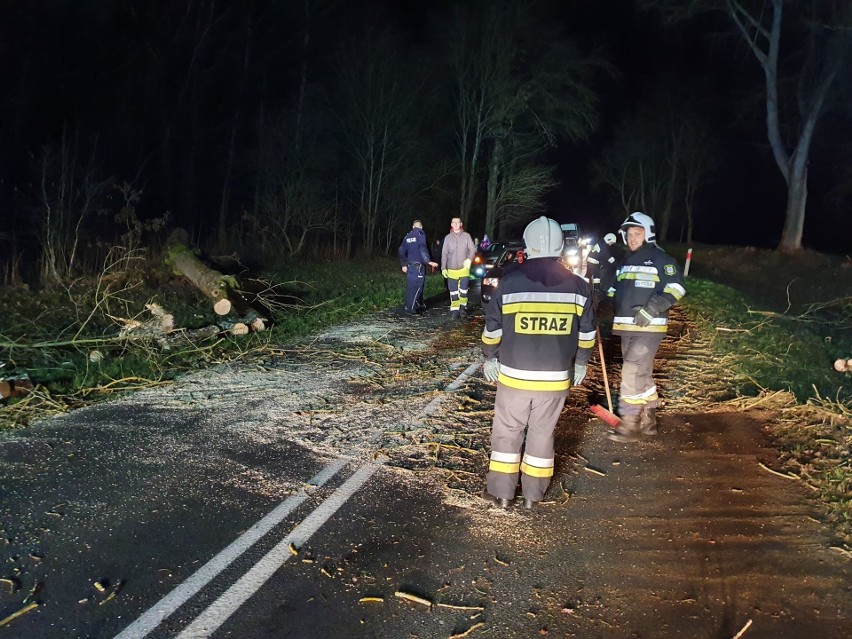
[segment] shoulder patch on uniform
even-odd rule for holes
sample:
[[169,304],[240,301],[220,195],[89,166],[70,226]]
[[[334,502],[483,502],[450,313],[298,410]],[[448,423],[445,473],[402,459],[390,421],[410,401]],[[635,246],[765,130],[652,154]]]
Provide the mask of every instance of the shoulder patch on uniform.
[[676,270],[675,266],[672,264],[666,264],[664,267],[664,271],[666,275],[672,276],[675,274]]

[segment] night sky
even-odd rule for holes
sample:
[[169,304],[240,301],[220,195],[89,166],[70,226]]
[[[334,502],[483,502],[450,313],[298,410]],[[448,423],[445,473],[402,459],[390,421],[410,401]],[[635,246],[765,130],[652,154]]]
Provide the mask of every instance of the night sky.
[[[350,256],[365,244],[358,208],[361,189],[348,146],[355,116],[341,89],[341,69],[353,68],[377,41],[390,43],[376,55],[397,64],[392,71],[403,88],[414,92],[413,108],[400,117],[396,173],[383,200],[370,252],[385,252],[416,216],[442,229],[458,209],[458,180],[453,171],[453,84],[445,56],[455,9],[502,4],[466,2],[359,2],[339,0],[248,0],[230,3],[207,0],[90,0],[8,1],[0,4],[0,62],[5,85],[0,98],[0,243],[3,259],[35,263],[44,244],[46,203],[74,214],[87,204],[82,239],[91,246],[117,238],[127,229],[116,216],[123,198],[117,186],[127,183],[135,194],[134,213],[142,222],[168,213],[168,226],[185,226],[200,244],[215,240],[217,227],[244,241],[263,226],[245,227],[245,215],[261,216],[260,195],[301,167],[300,182],[263,210],[300,197],[333,213],[337,227],[308,233],[308,245],[329,246],[348,234]],[[706,115],[702,123],[712,141],[716,166],[695,198],[695,241],[776,247],[782,230],[786,190],[767,143],[761,70],[745,46],[731,35],[723,16],[671,27],[630,0],[545,1],[526,3],[530,33],[519,56],[518,73],[534,74],[537,56],[551,40],[569,39],[582,56],[599,56],[607,65],[587,80],[597,97],[593,129],[582,139],[560,136],[542,149],[536,161],[554,166],[559,185],[546,195],[547,212],[560,221],[573,220],[602,234],[626,213],[612,190],[596,183],[594,165],[617,140],[618,127],[670,91],[676,106],[687,100]],[[808,209],[803,246],[845,254],[852,227],[852,91],[846,78],[821,119],[811,154]],[[481,236],[486,177],[483,171],[467,229]],[[683,224],[674,219],[668,241],[681,240]]]

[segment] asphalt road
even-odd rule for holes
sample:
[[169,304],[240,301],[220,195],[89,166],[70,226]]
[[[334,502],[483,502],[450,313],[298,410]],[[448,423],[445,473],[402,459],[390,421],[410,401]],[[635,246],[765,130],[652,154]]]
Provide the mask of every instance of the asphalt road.
[[849,557],[832,550],[833,536],[805,487],[762,471],[757,461],[772,459],[756,416],[666,412],[658,439],[632,446],[607,441],[601,423],[570,409],[559,424],[557,474],[546,504],[533,511],[489,509],[485,504],[450,505],[443,485],[432,477],[387,466],[369,443],[381,430],[405,428],[431,411],[435,420],[450,419],[456,403],[449,388],[480,392],[481,379],[467,377],[478,326],[448,325],[443,313],[433,311],[421,326],[455,340],[412,346],[405,318],[384,317],[383,327],[400,327],[392,347],[433,359],[439,373],[427,380],[413,373],[368,402],[371,369],[356,361],[288,359],[259,368],[226,367],[173,385],[83,409],[24,430],[1,434],[0,455],[2,592],[0,616],[39,604],[0,628],[0,638],[139,637],[324,638],[579,637],[732,637],[750,622],[745,637],[852,636]]

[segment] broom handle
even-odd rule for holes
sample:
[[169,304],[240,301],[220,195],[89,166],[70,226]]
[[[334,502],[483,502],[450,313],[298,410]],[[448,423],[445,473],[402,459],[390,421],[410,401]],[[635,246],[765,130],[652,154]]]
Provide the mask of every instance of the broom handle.
[[[605,390],[609,413],[613,414],[613,407],[606,366],[600,329],[600,323],[596,318],[597,340]],[[593,307],[597,316],[597,309],[594,282],[590,281],[592,295]]]
[[599,355],[600,357],[607,402],[610,413],[612,413],[613,409],[612,400],[608,380],[608,378],[601,336],[600,333],[600,325],[598,324],[598,331],[597,339],[599,350]]

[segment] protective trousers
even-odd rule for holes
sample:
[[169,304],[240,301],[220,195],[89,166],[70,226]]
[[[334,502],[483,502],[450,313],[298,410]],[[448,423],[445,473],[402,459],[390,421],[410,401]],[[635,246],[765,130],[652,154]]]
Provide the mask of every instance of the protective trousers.
[[469,270],[465,269],[449,269],[447,284],[450,295],[450,310],[451,316],[455,317],[459,316],[461,311],[466,309],[467,303],[469,276]]
[[[534,502],[541,501],[550,483],[554,469],[554,431],[566,399],[566,392],[523,391],[498,383],[496,393],[491,440],[492,449],[487,477],[487,491],[493,496],[506,499],[514,499],[519,473],[521,478],[523,497]],[[526,431],[526,441],[523,457],[521,451]]]
[[422,300],[425,281],[425,266],[421,263],[407,263],[406,282],[405,309],[407,313],[414,313],[418,312],[423,304]]
[[621,345],[623,362],[618,411],[621,417],[640,414],[644,407],[655,408],[658,404],[658,394],[652,374],[654,359],[665,334],[657,332],[635,332],[621,335]]

